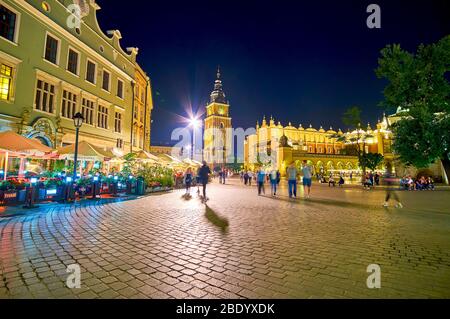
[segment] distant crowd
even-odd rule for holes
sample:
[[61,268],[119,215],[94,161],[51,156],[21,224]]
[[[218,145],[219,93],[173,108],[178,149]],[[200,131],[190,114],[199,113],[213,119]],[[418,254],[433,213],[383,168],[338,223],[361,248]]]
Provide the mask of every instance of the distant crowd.
[[431,177],[427,177],[423,176],[414,180],[411,176],[404,176],[400,181],[400,186],[403,190],[414,191],[436,190],[435,189],[435,185],[433,180]]

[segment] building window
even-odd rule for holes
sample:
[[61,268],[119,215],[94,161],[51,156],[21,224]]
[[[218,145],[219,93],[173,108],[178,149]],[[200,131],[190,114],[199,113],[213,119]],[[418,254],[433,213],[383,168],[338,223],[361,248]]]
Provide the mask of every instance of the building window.
[[104,106],[100,105],[98,106],[97,121],[97,126],[104,129],[108,129],[108,108]]
[[144,130],[145,129],[141,128],[139,130],[139,148],[143,149],[144,147]]
[[132,145],[135,147],[137,147],[137,139],[138,129],[136,125],[134,125],[133,128],[133,136]]
[[122,139],[117,139],[116,147],[119,149],[123,149],[124,145],[124,143]]
[[93,121],[94,119],[94,109],[95,111],[94,105],[95,103],[89,99],[83,98],[82,101],[82,110],[81,112],[84,118],[84,123],[91,125],[95,124],[94,123]]
[[67,119],[72,119],[76,112],[77,99],[77,95],[69,91],[65,90],[63,90],[62,102],[61,113],[62,117],[69,118]]
[[45,51],[45,60],[46,60],[54,64],[58,64],[58,58],[59,40],[47,34],[46,44]]
[[11,94],[11,88],[13,76],[13,68],[7,65],[3,64],[1,64],[0,73],[0,99],[3,100],[10,100]]
[[72,73],[76,75],[78,75],[79,71],[78,72],[79,58],[79,54],[75,51],[71,49],[69,49],[68,58],[68,63],[67,70]]
[[10,41],[14,42],[15,38],[16,28],[17,15],[13,12],[2,5],[0,5],[0,36]]
[[122,133],[122,114],[118,112],[115,112],[115,133]]
[[42,80],[38,80],[37,83],[36,94],[35,105],[35,109],[45,112],[52,113],[54,112],[55,94],[55,86]]
[[118,80],[117,89],[117,96],[122,99],[124,98],[124,82],[122,80]]
[[96,64],[93,62],[88,60],[87,65],[86,80],[91,83],[94,84],[96,83]]
[[139,120],[143,123],[145,123],[144,107],[143,104],[140,108],[140,118]]
[[104,70],[103,73],[103,80],[102,87],[104,90],[109,92],[110,90],[110,73],[108,71]]

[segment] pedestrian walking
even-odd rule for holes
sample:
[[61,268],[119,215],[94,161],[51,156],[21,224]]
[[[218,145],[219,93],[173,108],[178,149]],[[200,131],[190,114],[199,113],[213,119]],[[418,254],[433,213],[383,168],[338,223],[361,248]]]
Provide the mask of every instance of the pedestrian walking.
[[296,166],[295,168],[295,163],[293,163],[288,167],[287,172],[288,184],[289,192],[289,196],[290,198],[295,197],[296,199],[297,195],[297,178],[298,172]]
[[258,191],[258,195],[261,196],[262,192],[265,196],[265,182],[266,176],[265,172],[261,169],[257,172],[257,181]]
[[222,170],[222,184],[226,185],[224,184],[226,184],[227,174],[228,173],[226,169],[224,167]]
[[184,182],[186,189],[186,195],[190,195],[190,190],[192,185],[193,177],[192,169],[190,168],[188,168],[184,175]]
[[249,171],[248,174],[248,185],[251,186],[252,186],[252,181],[254,176],[253,172]]
[[248,185],[249,175],[247,171],[244,173],[244,183],[246,187]]
[[203,164],[199,171],[199,177],[203,187],[203,197],[202,201],[206,202],[208,199],[206,195],[206,191],[207,185],[209,181],[209,176],[211,173],[211,171],[206,162],[207,161],[203,161]]
[[388,206],[389,208],[389,202],[392,198],[393,199],[397,201],[397,203],[396,207],[399,208],[403,208],[403,206],[399,198],[394,185],[395,185],[396,181],[394,174],[392,172],[392,168],[389,164],[386,169],[386,174],[385,172],[384,180],[386,184],[386,195],[385,202],[383,206],[387,208]]
[[309,165],[308,164],[306,160],[305,161],[304,159],[302,168],[303,180],[303,184],[305,196],[309,199],[310,197],[312,185],[312,180],[313,170],[311,166]]
[[274,196],[276,196],[277,192],[277,186],[279,182],[278,173],[278,171],[274,169],[270,172],[269,177],[269,178],[271,186],[271,194]]

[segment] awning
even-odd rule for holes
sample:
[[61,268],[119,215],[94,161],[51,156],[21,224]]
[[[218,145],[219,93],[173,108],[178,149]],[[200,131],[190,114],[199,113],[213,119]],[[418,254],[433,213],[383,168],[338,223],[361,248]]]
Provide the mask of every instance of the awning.
[[[83,161],[108,161],[116,157],[114,153],[110,150],[105,150],[91,144],[85,141],[81,141],[78,145],[78,160]],[[58,149],[59,159],[74,160],[75,152],[75,144],[74,144],[64,147]]]
[[4,153],[8,152],[10,156],[15,156],[19,157],[23,156],[36,157],[43,157],[47,154],[50,154],[53,150],[49,147],[44,145],[37,140],[33,139],[30,139],[11,131],[4,132],[0,132],[0,151]]

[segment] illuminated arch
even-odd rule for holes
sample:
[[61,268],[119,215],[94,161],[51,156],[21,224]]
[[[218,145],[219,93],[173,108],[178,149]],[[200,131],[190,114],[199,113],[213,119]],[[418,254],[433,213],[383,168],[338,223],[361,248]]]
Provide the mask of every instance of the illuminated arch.
[[329,161],[326,166],[328,172],[329,171],[333,171],[335,167],[333,162],[331,161]]

